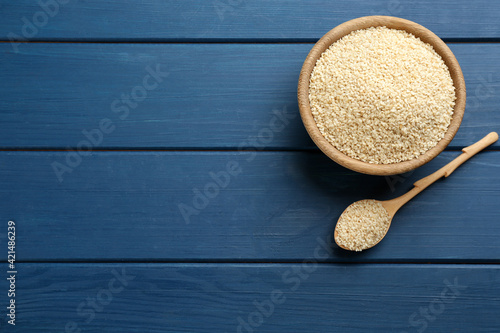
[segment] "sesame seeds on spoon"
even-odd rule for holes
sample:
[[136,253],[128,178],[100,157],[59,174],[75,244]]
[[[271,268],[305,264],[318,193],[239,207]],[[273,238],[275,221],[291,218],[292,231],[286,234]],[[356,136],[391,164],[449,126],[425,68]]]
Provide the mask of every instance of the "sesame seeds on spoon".
[[343,248],[355,251],[361,251],[369,248],[377,244],[385,235],[390,225],[391,219],[387,211],[378,200],[360,200],[348,206],[339,219],[335,231],[335,240],[338,245]]
[[371,248],[380,242],[385,236],[390,226],[392,220],[397,211],[406,203],[426,188],[442,177],[447,177],[459,166],[477,153],[498,140],[498,134],[495,132],[491,132],[481,140],[472,145],[462,149],[462,154],[440,169],[428,176],[414,183],[414,188],[402,196],[387,201],[367,200],[358,201],[352,204],[343,212],[338,221],[336,226],[334,235],[335,241],[339,247],[352,251],[362,251]]

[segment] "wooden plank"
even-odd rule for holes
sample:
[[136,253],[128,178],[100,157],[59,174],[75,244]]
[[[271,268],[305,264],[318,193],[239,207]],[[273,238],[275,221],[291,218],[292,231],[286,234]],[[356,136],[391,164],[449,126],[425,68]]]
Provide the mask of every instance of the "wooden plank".
[[[403,194],[412,187],[412,183],[436,170],[459,154],[451,151],[444,153],[412,174],[389,178],[361,175],[340,167],[318,152],[95,152],[89,156],[83,156],[79,164],[74,156],[64,152],[1,152],[0,159],[0,210],[3,221],[13,220],[17,223],[18,259],[26,261],[49,260],[247,260],[254,261],[299,260],[313,257],[314,249],[319,241],[330,243],[331,233],[340,214],[350,203],[365,198],[388,199]],[[500,152],[488,151],[479,154],[455,171],[451,177],[435,184],[410,202],[398,212],[387,238],[372,250],[359,253],[348,253],[334,246],[328,262],[418,261],[431,262],[482,261],[497,262],[500,257],[500,212]],[[59,182],[52,166],[55,161],[72,170],[61,175],[63,181]]]
[[[347,332],[415,332],[422,329],[428,332],[494,332],[499,325],[500,266],[493,265],[323,265],[313,262],[304,264],[20,264],[16,284],[16,326],[12,327],[2,320],[2,331],[15,332],[113,332]],[[0,283],[2,290],[8,290],[7,281],[3,278]]]
[[[369,15],[391,15],[413,20],[427,27],[443,38],[500,38],[500,24],[498,20],[500,4],[494,1],[480,0],[472,2],[464,0],[456,1],[441,1],[423,0],[416,3],[408,0],[358,1],[354,7],[349,0],[334,1],[322,0],[307,1],[225,0],[204,1],[200,0],[168,1],[146,0],[141,2],[116,0],[103,2],[95,0],[83,1],[55,0],[60,4],[57,9],[53,4],[45,10],[49,15],[43,15],[44,9],[36,2],[24,0],[2,4],[0,17],[0,38],[4,40],[18,36],[31,40],[70,40],[74,41],[117,40],[168,41],[207,40],[266,40],[309,41],[316,40],[333,27],[349,19]],[[40,3],[54,3],[54,0],[45,0]]]
[[[234,149],[258,145],[260,149],[311,149],[315,147],[305,131],[299,117],[296,99],[297,80],[302,63],[312,44],[262,44],[258,45],[216,44],[31,44],[25,46],[19,54],[12,53],[7,44],[0,44],[0,89],[2,97],[0,101],[0,145],[4,148],[75,148],[88,139],[82,132],[97,132],[103,119],[111,119],[114,129],[100,137],[94,135],[92,149],[127,148],[164,149]],[[500,63],[500,44],[450,44],[464,71],[468,92],[468,104],[461,129],[450,147],[461,148],[479,139],[487,133],[500,128]],[[146,81],[147,85],[159,85],[147,93],[147,98],[141,101],[142,82],[158,66],[159,72],[168,72],[170,76]],[[120,101],[133,93],[138,97],[138,101]]]

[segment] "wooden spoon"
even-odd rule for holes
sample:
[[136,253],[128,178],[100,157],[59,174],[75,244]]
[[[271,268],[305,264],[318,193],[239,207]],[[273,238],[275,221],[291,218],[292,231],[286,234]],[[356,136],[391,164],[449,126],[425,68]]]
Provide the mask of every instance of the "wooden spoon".
[[[393,218],[397,211],[406,203],[429,186],[442,177],[447,177],[460,165],[485,148],[498,140],[498,134],[495,132],[491,132],[481,140],[472,145],[462,149],[462,154],[440,169],[428,176],[419,180],[413,184],[415,187],[405,194],[392,200],[382,201],[372,200],[379,203],[380,203],[387,212],[389,216],[389,223],[384,233],[380,234],[381,238],[361,249],[356,249],[348,248],[340,244],[338,230],[339,222],[337,224],[334,235],[335,241],[340,248],[353,251],[361,251],[372,247],[379,243],[385,236],[389,228]],[[343,213],[339,219],[340,222],[342,217],[351,206],[349,206]]]

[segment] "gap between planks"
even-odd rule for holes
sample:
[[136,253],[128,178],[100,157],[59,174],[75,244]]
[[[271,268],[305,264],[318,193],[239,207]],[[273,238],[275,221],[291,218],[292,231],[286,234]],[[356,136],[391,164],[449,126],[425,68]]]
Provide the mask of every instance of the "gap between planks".
[[[237,152],[244,153],[255,147],[249,146],[240,149],[235,147],[196,148],[182,147],[165,149],[159,148],[143,148],[139,147],[127,148],[96,148],[92,149],[92,152]],[[38,148],[0,148],[0,152],[64,152],[77,149],[76,147],[62,148]],[[255,153],[268,152],[305,152],[322,153],[318,148],[301,148],[297,149],[291,148],[278,148],[274,147],[272,148],[264,148],[254,151]],[[463,147],[449,146],[443,151],[461,151]],[[484,151],[500,151],[500,147],[491,146],[484,149]]]
[[[317,38],[299,38],[295,39],[285,38],[244,39],[232,38],[225,38],[201,39],[193,38],[165,39],[132,39],[118,39],[114,40],[100,39],[78,40],[69,39],[53,40],[37,40],[15,41],[16,43],[29,44],[37,43],[46,44],[55,44],[59,43],[64,44],[230,44],[312,44],[316,43],[322,36],[318,36]],[[500,43],[500,38],[441,38],[445,43],[462,44]],[[0,43],[12,43],[8,40],[0,40]]]
[[[242,261],[228,259],[182,260],[130,260],[126,259],[122,260],[118,259],[114,260],[72,260],[63,259],[65,260],[47,260],[31,261],[16,260],[16,264],[72,264],[76,265],[85,264],[154,264],[163,265],[161,264],[173,265],[181,264],[192,265],[217,265],[221,264],[228,265],[293,265],[310,264],[312,260],[271,260],[267,261],[261,260],[240,260]],[[482,260],[466,259],[462,260],[446,259],[436,259],[431,261],[422,259],[420,260],[394,261],[337,261],[317,261],[316,264],[324,266],[333,265],[419,265],[430,266],[434,265],[453,266],[462,265],[466,266],[483,265],[487,265],[491,266],[500,265],[500,259],[494,261],[488,260]],[[2,260],[0,263],[5,263],[8,261]]]

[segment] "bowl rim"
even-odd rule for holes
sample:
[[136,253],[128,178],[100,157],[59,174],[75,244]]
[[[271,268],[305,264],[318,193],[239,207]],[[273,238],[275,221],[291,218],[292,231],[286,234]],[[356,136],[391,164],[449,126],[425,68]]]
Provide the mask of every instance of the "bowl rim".
[[[457,132],[463,118],[466,101],[466,91],[464,78],[459,63],[450,49],[438,36],[428,29],[413,21],[391,16],[366,16],[347,21],[337,26],[325,34],[312,48],[305,60],[300,73],[298,85],[298,101],[301,118],[308,134],[321,151],[334,161],[347,168],[361,173],[375,175],[391,175],[405,173],[421,166],[433,159],[447,147]],[[443,138],[432,148],[415,159],[391,164],[377,164],[365,162],[349,157],[337,149],[324,138],[317,126],[311,111],[309,103],[309,86],[310,76],[320,56],[333,43],[353,31],[379,26],[385,26],[392,29],[403,30],[413,34],[424,42],[430,44],[443,59],[449,70],[455,89],[456,99],[451,122]]]

